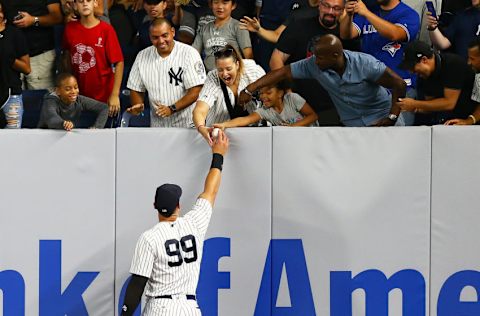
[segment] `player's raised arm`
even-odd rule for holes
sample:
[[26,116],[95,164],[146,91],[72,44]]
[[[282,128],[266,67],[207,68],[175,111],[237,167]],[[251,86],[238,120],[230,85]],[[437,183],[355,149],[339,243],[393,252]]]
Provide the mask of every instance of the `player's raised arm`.
[[225,133],[221,130],[219,130],[218,135],[214,140],[212,148],[213,157],[212,158],[211,168],[206,178],[205,183],[204,190],[199,197],[208,200],[211,204],[213,206],[219,187],[221,179],[221,172],[223,165],[223,156],[227,153],[229,145],[229,140]]

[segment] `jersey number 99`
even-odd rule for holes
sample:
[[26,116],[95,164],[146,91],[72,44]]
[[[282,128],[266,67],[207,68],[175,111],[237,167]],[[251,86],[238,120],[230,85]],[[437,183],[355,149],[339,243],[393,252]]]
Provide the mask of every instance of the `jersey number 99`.
[[[175,261],[168,261],[168,265],[171,267],[181,266],[183,262],[188,263],[195,262],[198,257],[195,237],[192,235],[188,235],[181,238],[180,241],[173,239],[167,240],[165,243],[165,247],[167,255],[171,257],[176,257]],[[184,254],[182,255],[182,250]]]

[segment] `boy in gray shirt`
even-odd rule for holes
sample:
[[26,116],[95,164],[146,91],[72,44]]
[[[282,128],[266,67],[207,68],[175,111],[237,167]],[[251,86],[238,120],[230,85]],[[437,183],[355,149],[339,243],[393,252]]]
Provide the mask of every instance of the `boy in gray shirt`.
[[251,42],[248,30],[241,30],[239,27],[239,21],[231,17],[232,12],[236,6],[236,0],[209,0],[211,5],[215,20],[204,25],[198,32],[192,45],[201,55],[203,51],[205,56],[204,62],[207,72],[215,68],[215,60],[214,53],[219,50],[224,48],[228,44],[232,45],[236,50],[242,53],[245,59],[253,59],[253,54]]
[[108,115],[108,108],[106,104],[84,96],[79,95],[78,83],[76,79],[72,74],[62,73],[57,76],[55,91],[45,95],[39,122],[38,127],[43,128],[72,130],[76,125],[83,111],[91,111],[97,113],[97,118],[92,128],[104,128]]

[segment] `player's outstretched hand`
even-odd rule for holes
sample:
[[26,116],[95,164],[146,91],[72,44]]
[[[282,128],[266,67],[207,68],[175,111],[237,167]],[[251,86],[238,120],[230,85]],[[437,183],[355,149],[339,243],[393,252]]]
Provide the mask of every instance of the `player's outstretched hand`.
[[221,130],[218,131],[218,136],[214,139],[212,147],[212,153],[217,153],[222,155],[223,156],[227,153],[229,146],[229,140],[226,134]]

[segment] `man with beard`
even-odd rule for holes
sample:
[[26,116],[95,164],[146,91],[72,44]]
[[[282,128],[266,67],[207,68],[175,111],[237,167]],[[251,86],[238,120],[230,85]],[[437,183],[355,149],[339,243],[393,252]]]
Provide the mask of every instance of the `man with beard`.
[[[272,54],[270,61],[270,66],[272,70],[281,68],[285,65],[301,60],[314,54],[314,42],[321,36],[327,34],[333,34],[339,37],[339,18],[344,12],[344,0],[320,0],[318,6],[318,16],[296,20],[289,24],[280,37],[276,47]],[[294,82],[293,90],[305,98],[317,113],[333,107],[332,102],[326,91],[317,81],[310,79],[295,79]],[[321,125],[330,124],[338,124],[338,120],[337,119],[326,123],[322,121]],[[353,48],[348,46],[348,43],[344,43],[346,48]],[[320,119],[323,120],[325,116],[319,115]]]
[[415,39],[420,27],[420,21],[418,13],[413,9],[399,0],[377,0],[379,7],[372,13],[361,0],[347,1],[345,9],[347,13],[340,21],[340,32],[342,38],[349,39],[361,37],[362,51],[371,55],[383,62],[403,78],[409,88],[415,88],[415,77],[407,71],[403,70],[398,67],[402,60],[403,50],[405,44],[410,41]]
[[443,32],[438,29],[438,20],[429,14],[427,21],[427,28],[429,31],[429,36],[436,49],[445,50],[452,47],[455,53],[456,53],[467,59],[468,44],[478,36],[480,35],[480,0],[471,0],[472,6],[461,12],[457,13],[457,14],[451,23]]
[[478,36],[475,40],[470,43],[468,50],[468,63],[476,73],[471,98],[477,105],[475,111],[466,118],[465,119],[459,118],[448,120],[444,125],[474,125],[480,121],[480,39]]
[[476,105],[471,99],[474,77],[473,71],[459,55],[447,53],[437,53],[427,44],[421,41],[414,41],[405,48],[403,60],[400,67],[408,70],[418,75],[418,82],[417,89],[424,100],[417,100],[410,98],[400,98],[398,104],[403,111],[416,112],[416,124],[427,125],[443,124],[446,120],[454,118],[465,118],[472,113]]

